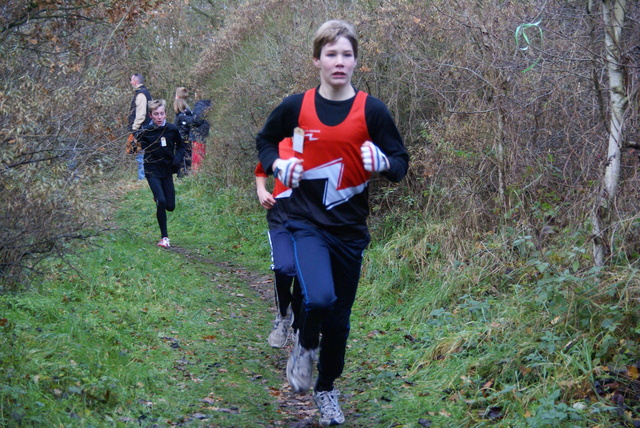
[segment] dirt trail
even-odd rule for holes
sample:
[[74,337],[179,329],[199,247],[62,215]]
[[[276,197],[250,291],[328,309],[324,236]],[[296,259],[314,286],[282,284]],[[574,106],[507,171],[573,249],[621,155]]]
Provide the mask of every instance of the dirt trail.
[[[277,399],[280,412],[286,416],[284,426],[291,428],[298,428],[319,427],[317,409],[310,393],[304,394],[293,393],[286,380],[285,369],[286,361],[293,345],[289,342],[282,351],[282,357],[274,361],[282,375],[282,386],[278,391],[270,389],[270,394]],[[188,259],[215,266],[226,272],[231,272],[247,284],[250,290],[257,294],[259,298],[272,304],[274,301],[273,286],[264,286],[273,281],[272,276],[250,271],[233,263],[216,261],[184,248],[175,246],[170,249]]]
[[[282,373],[282,382],[279,390],[270,389],[270,395],[277,399],[280,412],[284,416],[283,423],[277,425],[289,428],[301,428],[322,427],[318,422],[318,412],[310,393],[304,394],[299,394],[292,392],[286,380],[285,369],[287,359],[292,346],[290,342],[281,352],[281,357],[273,360],[274,368]],[[238,277],[262,300],[267,301],[269,305],[273,305],[274,299],[274,291],[273,286],[264,286],[273,282],[273,277],[265,273],[256,273],[230,262],[223,262],[205,257],[196,251],[173,245],[170,250],[185,258],[199,263],[218,267],[221,271],[229,272]],[[111,202],[108,209],[111,215],[117,208],[119,200],[127,193],[146,185],[146,182],[126,181],[105,188],[103,195],[107,195],[106,200]],[[114,223],[111,227],[117,227]]]

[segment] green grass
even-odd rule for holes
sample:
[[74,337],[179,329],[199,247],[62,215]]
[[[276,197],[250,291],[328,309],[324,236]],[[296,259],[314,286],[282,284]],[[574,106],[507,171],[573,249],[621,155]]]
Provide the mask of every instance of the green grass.
[[[0,295],[0,426],[121,427],[125,426],[198,426],[225,427],[288,426],[303,418],[308,427],[317,417],[310,402],[288,393],[284,373],[287,351],[270,349],[266,343],[274,312],[270,292],[269,253],[264,215],[252,193],[219,186],[216,181],[203,174],[177,183],[178,207],[168,218],[173,250],[156,248],[159,237],[150,191],[143,185],[120,197],[111,230],[77,247],[67,261],[53,261],[24,291]],[[618,361],[618,367],[629,367],[638,347],[631,340],[638,331],[637,320],[607,306],[593,316],[590,304],[566,293],[566,288],[588,287],[588,274],[580,280],[567,273],[542,271],[537,263],[517,262],[518,269],[507,271],[480,258],[464,265],[444,260],[433,243],[446,228],[426,225],[420,231],[396,229],[385,242],[374,239],[368,252],[353,316],[345,373],[338,382],[348,427],[379,427],[603,427],[637,418],[634,406],[623,417],[612,410],[610,401],[593,393],[593,381],[613,374],[602,361]],[[630,281],[612,281],[609,289],[630,290]],[[628,357],[615,359],[623,351],[619,341],[626,336]],[[587,329],[576,327],[587,317]],[[587,293],[589,301],[602,301]],[[564,316],[553,307],[565,308]]]
[[[68,261],[75,269],[70,271],[61,263],[51,267],[45,281],[33,284],[29,291],[1,297],[3,325],[0,359],[1,397],[0,426],[103,426],[171,424],[192,420],[191,424],[208,423],[218,426],[248,426],[280,418],[269,388],[280,389],[282,382],[280,367],[281,351],[275,351],[264,345],[271,321],[270,301],[262,298],[255,287],[270,287],[270,284],[247,283],[247,275],[238,275],[239,261],[249,240],[241,234],[253,235],[262,242],[263,223],[234,215],[233,195],[221,193],[219,199],[198,200],[185,198],[191,183],[180,183],[178,209],[170,216],[169,228],[176,251],[166,251],[156,246],[158,234],[150,192],[144,187],[129,194],[123,201],[116,218],[121,229],[105,234],[77,251]],[[263,277],[269,277],[267,248],[261,243],[245,253],[255,252],[254,263],[246,256],[247,265],[260,264]]]

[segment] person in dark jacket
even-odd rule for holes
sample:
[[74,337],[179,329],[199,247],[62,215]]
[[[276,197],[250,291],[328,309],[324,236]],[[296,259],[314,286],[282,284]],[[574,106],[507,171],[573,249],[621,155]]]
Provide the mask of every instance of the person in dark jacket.
[[[145,81],[143,74],[133,74],[129,82],[135,91],[129,111],[128,120],[130,131],[134,134],[147,124],[151,123],[151,120],[147,114],[147,103],[153,99],[149,91],[144,85]],[[144,160],[143,153],[141,152],[136,153],[136,159],[138,166],[138,180],[142,180],[145,178],[144,171]]]
[[174,108],[175,118],[174,123],[178,128],[185,145],[185,155],[183,164],[178,172],[178,178],[186,176],[191,169],[192,161],[192,145],[189,137],[194,120],[194,114],[187,102],[188,94],[189,94],[187,88],[183,87],[178,87],[176,90],[174,102]]
[[193,171],[197,171],[200,167],[205,155],[205,140],[209,133],[209,122],[204,118],[211,106],[211,100],[200,100],[196,102],[192,111],[186,101],[188,94],[188,90],[182,86],[176,89],[174,105],[175,119],[174,123],[178,126],[180,132],[185,142],[186,152],[184,166],[178,174],[178,177],[184,176],[193,169]]
[[148,109],[152,122],[144,127],[137,133],[136,138],[141,144],[144,154],[144,168],[145,176],[152,191],[157,207],[157,219],[161,233],[161,239],[157,245],[164,248],[170,248],[170,242],[167,230],[167,211],[175,210],[175,190],[172,176],[178,169],[183,162],[185,150],[183,141],[176,125],[166,122],[166,100],[153,100],[148,103]]
[[[350,81],[357,64],[358,40],[352,25],[334,19],[324,23],[318,30],[313,42],[313,63],[319,69],[320,85],[305,92],[286,97],[271,113],[256,138],[259,159],[267,174],[274,174],[284,185],[293,189],[287,203],[287,218],[285,225],[294,242],[296,272],[302,291],[302,309],[294,316],[299,318],[299,333],[286,367],[287,380],[294,391],[303,392],[314,387],[314,399],[320,411],[320,424],[337,425],[346,422],[338,401],[339,393],[333,383],[344,371],[346,346],[350,330],[350,316],[360,276],[363,253],[370,240],[366,219],[369,213],[368,186],[372,173],[380,174],[392,182],[399,182],[407,174],[409,158],[392,116],[382,101],[355,88]],[[290,136],[295,156],[284,160],[279,153],[279,142]],[[313,386],[313,372],[316,355],[318,375]]]
[[193,112],[194,118],[191,128],[190,137],[189,137],[192,144],[193,152],[192,166],[194,171],[196,171],[200,168],[206,153],[206,138],[208,137],[210,130],[210,124],[205,118],[212,105],[211,100],[206,99],[204,100],[200,100],[195,103]]

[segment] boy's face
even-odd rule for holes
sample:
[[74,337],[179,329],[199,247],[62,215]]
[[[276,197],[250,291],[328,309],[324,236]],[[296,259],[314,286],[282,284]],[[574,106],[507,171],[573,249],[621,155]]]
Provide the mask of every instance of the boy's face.
[[158,126],[162,126],[164,124],[166,117],[166,115],[165,108],[161,106],[152,111],[150,115],[154,123]]
[[314,59],[314,64],[319,68],[321,84],[326,84],[336,89],[346,85],[350,85],[353,72],[357,63],[351,43],[346,37],[340,37],[333,43],[329,43],[322,47],[320,58]]

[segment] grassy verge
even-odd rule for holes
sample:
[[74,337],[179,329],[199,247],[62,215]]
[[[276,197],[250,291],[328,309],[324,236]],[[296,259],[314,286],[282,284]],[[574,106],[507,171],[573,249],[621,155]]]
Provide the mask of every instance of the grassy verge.
[[169,228],[175,247],[170,252],[157,247],[158,234],[149,190],[143,186],[122,198],[114,229],[80,249],[68,260],[75,270],[69,270],[61,263],[50,267],[45,280],[32,286],[29,291],[1,297],[2,327],[0,362],[0,426],[131,426],[172,425],[253,426],[281,419],[272,392],[282,388],[281,364],[282,352],[265,346],[272,316],[270,300],[263,298],[268,289],[268,255],[259,214],[238,215],[234,195],[215,189],[202,195],[187,181],[178,184],[178,209],[170,218]]
[[[273,316],[265,216],[248,192],[224,189],[204,176],[180,181],[177,186],[178,208],[168,218],[173,250],[155,247],[159,237],[150,193],[145,185],[121,190],[111,230],[78,249],[68,261],[49,264],[45,276],[26,291],[0,297],[0,426],[208,426],[213,427],[314,426],[318,416],[308,397],[292,395],[283,377],[287,351],[271,349],[265,344]],[[536,263],[515,262],[508,270],[480,257],[472,263],[445,262],[429,233],[446,228],[426,224],[397,229],[385,242],[374,239],[367,253],[358,299],[355,305],[345,373],[338,383],[348,427],[379,427],[591,427],[634,422],[638,410],[628,401],[624,413],[608,399],[623,389],[611,388],[596,396],[594,385],[615,378],[619,385],[635,387],[633,358],[639,347],[627,341],[629,355],[616,359],[610,355],[620,351],[620,331],[637,332],[637,318],[599,304],[603,296],[591,294],[593,277],[543,269]],[[622,296],[634,283],[630,280],[610,282],[607,292]],[[617,361],[616,370],[600,362]],[[587,297],[569,299],[567,291]],[[576,328],[585,321],[596,327]]]

